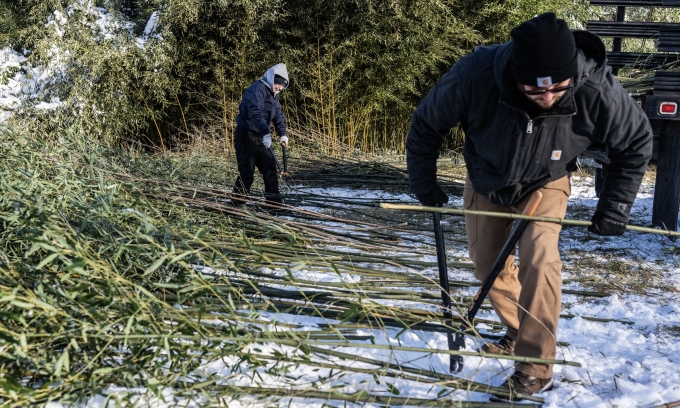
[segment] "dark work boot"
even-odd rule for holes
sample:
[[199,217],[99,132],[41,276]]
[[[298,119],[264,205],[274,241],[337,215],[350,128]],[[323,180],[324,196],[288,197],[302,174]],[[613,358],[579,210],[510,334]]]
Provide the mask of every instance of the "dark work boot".
[[270,214],[274,216],[288,216],[292,214],[290,210],[286,208],[283,198],[278,194],[269,194],[265,192],[266,205],[262,208]]
[[493,395],[490,397],[490,401],[495,402],[502,402],[521,401],[522,397],[517,397],[517,394],[531,395],[542,392],[551,390],[553,387],[553,379],[551,378],[542,379],[535,377],[516,371],[507,381],[499,387],[510,391],[510,396]]
[[242,206],[247,204],[244,197],[244,199],[234,198],[233,197],[230,201],[226,202],[226,205],[231,206],[238,208],[241,208]]
[[510,338],[510,337],[506,335],[495,343],[485,343],[481,348],[484,353],[492,354],[505,355],[514,355],[515,341]]
[[266,210],[266,211],[273,216],[277,217],[284,216],[292,216],[293,212],[287,209],[278,209],[270,208]]

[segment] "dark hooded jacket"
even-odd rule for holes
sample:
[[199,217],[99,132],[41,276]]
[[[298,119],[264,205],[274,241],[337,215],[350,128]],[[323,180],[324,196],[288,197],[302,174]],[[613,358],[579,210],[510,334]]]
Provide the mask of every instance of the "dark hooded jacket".
[[236,119],[237,127],[245,130],[259,137],[262,137],[270,133],[270,125],[273,124],[279,137],[286,135],[286,125],[285,120],[279,100],[279,95],[274,93],[274,75],[278,75],[284,77],[288,82],[288,77],[286,66],[282,63],[273,66],[266,71],[264,75],[244,92],[239,108],[239,113]]
[[460,59],[432,88],[414,112],[406,144],[407,160],[411,192],[423,195],[436,187],[436,161],[444,136],[460,122],[465,133],[464,156],[468,173],[475,191],[485,196],[493,203],[506,207],[516,204],[533,191],[568,174],[577,156],[590,146],[606,149],[610,161],[597,209],[618,220],[626,221],[652,152],[652,131],[645,113],[625,91],[606,64],[606,50],[600,38],[586,31],[573,31],[578,51],[578,73],[573,79],[574,87],[549,110],[538,110],[532,115],[527,114],[527,98],[520,93],[507,68],[513,45],[512,41],[503,44],[477,48],[470,54]]

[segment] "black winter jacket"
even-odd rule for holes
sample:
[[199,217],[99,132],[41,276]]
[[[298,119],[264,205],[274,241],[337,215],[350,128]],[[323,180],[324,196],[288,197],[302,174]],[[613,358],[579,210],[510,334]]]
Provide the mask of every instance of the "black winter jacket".
[[600,38],[586,31],[573,31],[578,49],[578,74],[573,79],[574,86],[556,105],[532,118],[521,108],[522,104],[513,88],[518,86],[506,72],[513,45],[512,41],[504,44],[477,48],[454,65],[427,94],[414,113],[406,144],[407,160],[411,191],[416,194],[427,193],[434,188],[436,181],[436,160],[444,136],[460,122],[465,133],[464,156],[468,173],[474,189],[497,205],[512,206],[550,181],[564,177],[570,170],[567,165],[591,145],[605,149],[611,160],[598,205],[599,210],[616,219],[626,222],[652,152],[652,131],[646,116],[611,73],[611,68],[605,64],[606,50]]
[[266,84],[264,79],[260,79],[251,85],[244,93],[239,108],[239,113],[236,119],[237,125],[239,128],[247,130],[258,137],[262,137],[270,133],[270,124],[274,124],[276,132],[279,137],[286,135],[286,125],[278,95],[275,95],[270,85]]

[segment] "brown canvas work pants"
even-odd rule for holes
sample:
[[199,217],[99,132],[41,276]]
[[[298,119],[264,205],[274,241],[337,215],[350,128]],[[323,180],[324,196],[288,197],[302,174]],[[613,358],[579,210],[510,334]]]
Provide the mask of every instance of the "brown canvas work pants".
[[[558,250],[558,242],[561,225],[541,222],[529,222],[518,242],[519,266],[515,265],[515,254],[508,257],[504,267],[487,296],[494,309],[507,329],[507,335],[516,341],[515,355],[547,359],[554,359],[556,355],[556,332],[561,306],[562,264]],[[470,257],[475,266],[475,277],[482,281],[486,278],[512,228],[513,219],[488,216],[465,215]],[[563,218],[566,213],[567,202],[571,191],[569,178],[565,177],[549,183],[540,190],[543,196],[534,216]],[[470,181],[466,179],[464,194],[464,209],[469,210],[512,213],[521,213],[528,199],[512,207],[503,207],[493,204],[483,196],[475,192]],[[553,365],[521,363],[515,363],[515,370],[539,378],[551,378]]]

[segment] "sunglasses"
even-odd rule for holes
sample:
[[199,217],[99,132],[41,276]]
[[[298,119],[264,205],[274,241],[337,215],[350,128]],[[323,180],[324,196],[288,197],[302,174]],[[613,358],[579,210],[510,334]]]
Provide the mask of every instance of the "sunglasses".
[[546,89],[528,90],[524,89],[524,86],[521,87],[522,91],[527,95],[533,96],[542,95],[543,95],[549,92],[552,93],[558,93],[566,91],[571,88],[573,88],[573,84],[569,84],[565,86],[557,87],[550,89]]

